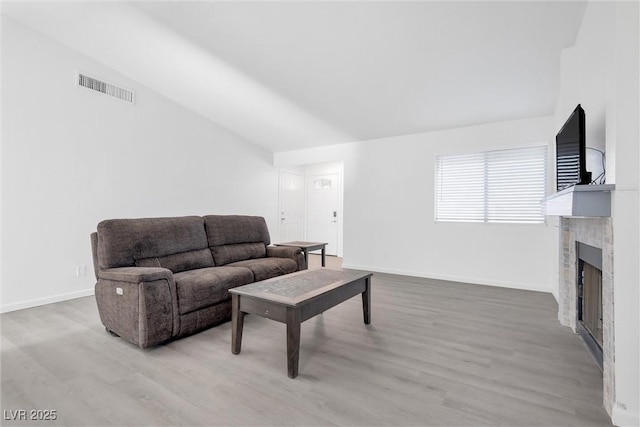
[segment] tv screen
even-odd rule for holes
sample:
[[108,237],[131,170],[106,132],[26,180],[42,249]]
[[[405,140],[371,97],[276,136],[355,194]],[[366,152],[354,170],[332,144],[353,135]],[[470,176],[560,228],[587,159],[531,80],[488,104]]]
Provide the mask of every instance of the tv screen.
[[559,191],[574,185],[586,184],[590,184],[590,175],[586,170],[586,157],[585,153],[586,149],[585,134],[585,112],[579,104],[556,136],[556,157],[557,179],[557,190]]

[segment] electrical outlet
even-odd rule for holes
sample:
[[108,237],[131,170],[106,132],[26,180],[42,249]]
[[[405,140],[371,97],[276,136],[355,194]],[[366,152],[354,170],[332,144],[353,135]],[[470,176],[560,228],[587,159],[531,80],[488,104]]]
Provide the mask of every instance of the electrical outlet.
[[86,265],[78,265],[76,268],[76,277],[82,277],[86,276]]

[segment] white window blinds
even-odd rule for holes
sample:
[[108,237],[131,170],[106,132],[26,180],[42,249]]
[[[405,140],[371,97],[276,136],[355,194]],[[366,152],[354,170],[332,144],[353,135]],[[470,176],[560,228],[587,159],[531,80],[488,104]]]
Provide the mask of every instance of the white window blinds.
[[544,223],[545,218],[540,203],[545,196],[546,182],[547,146],[539,146],[460,155],[436,156],[435,221],[462,222],[519,223]]

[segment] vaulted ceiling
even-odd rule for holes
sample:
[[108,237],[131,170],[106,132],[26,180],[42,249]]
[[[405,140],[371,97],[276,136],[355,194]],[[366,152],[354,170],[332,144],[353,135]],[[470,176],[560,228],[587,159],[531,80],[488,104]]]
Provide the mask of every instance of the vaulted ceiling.
[[439,1],[370,1],[274,2],[268,1],[57,2],[5,2],[1,12],[101,62],[190,109],[271,150],[282,151],[553,114],[560,82],[561,50],[574,44],[586,4],[580,1]]

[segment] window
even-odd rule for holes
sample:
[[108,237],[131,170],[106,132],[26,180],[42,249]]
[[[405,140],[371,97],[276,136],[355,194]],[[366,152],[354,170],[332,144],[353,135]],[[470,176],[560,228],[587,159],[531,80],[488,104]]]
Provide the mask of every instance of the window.
[[435,220],[441,222],[531,223],[544,223],[545,219],[540,203],[545,196],[546,180],[547,146],[511,149],[470,154],[441,156],[436,157]]
[[330,179],[317,179],[313,181],[313,185],[314,189],[331,189],[332,187],[332,180]]

